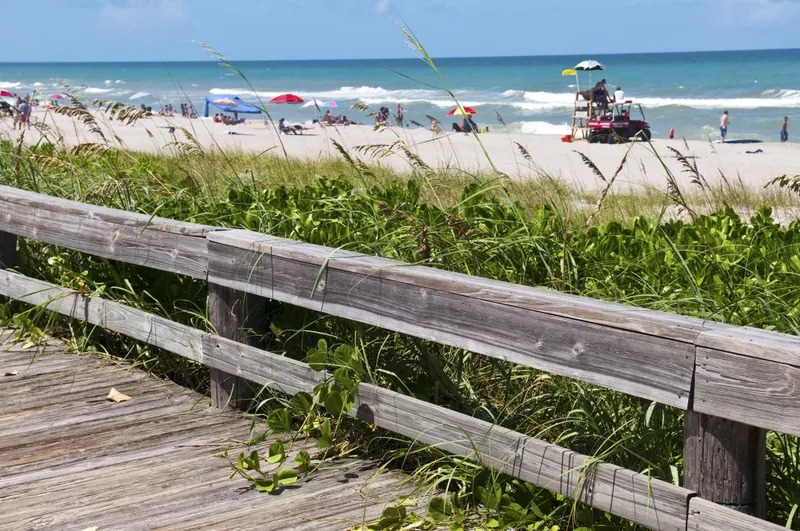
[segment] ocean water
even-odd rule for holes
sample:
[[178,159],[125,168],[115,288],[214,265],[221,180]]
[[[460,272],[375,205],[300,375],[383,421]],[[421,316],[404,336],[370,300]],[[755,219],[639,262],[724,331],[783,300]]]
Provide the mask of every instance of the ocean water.
[[[636,102],[641,104],[655,137],[665,137],[673,127],[677,137],[696,139],[718,138],[719,117],[724,109],[730,112],[729,138],[755,138],[776,142],[783,116],[790,116],[790,133],[795,119],[800,119],[800,50],[750,51],[607,55],[440,59],[436,61],[449,87],[456,93],[461,103],[478,110],[477,123],[504,130],[497,118],[498,113],[510,131],[532,134],[565,134],[570,123],[576,78],[560,76],[562,71],[585,59],[595,59],[607,66],[605,71],[592,73],[593,82],[605,77],[611,90],[618,85]],[[333,112],[367,123],[372,119],[349,107],[358,101],[374,107],[384,105],[393,110],[398,102],[405,107],[407,122],[413,120],[428,126],[427,114],[449,123],[445,115],[454,106],[437,75],[421,60],[413,58],[398,60],[292,61],[246,61],[235,63],[246,76],[249,84],[228,69],[213,62],[110,63],[0,63],[0,88],[21,94],[37,89],[46,95],[62,90],[62,83],[82,89],[87,99],[104,98],[159,108],[166,103],[191,102],[200,113],[206,96],[213,94],[236,94],[253,104],[265,103],[273,96],[288,92],[322,101],[334,100],[341,106]],[[314,119],[315,109],[285,105],[268,107],[274,119],[284,117],[295,123]],[[580,73],[581,89],[590,88],[590,74]]]

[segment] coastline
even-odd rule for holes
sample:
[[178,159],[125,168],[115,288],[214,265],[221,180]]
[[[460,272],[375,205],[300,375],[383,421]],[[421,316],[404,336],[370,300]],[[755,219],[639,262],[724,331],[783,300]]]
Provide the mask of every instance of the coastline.
[[[734,184],[752,189],[761,188],[775,177],[793,173],[800,147],[789,143],[721,144],[692,140],[653,140],[652,149],[647,144],[591,145],[584,141],[563,143],[558,135],[535,135],[494,132],[479,135],[480,144],[474,136],[447,132],[436,134],[426,129],[389,127],[377,131],[371,126],[313,126],[302,135],[279,136],[261,117],[236,126],[227,126],[205,119],[152,116],[131,125],[109,120],[105,114],[94,113],[110,145],[131,151],[168,153],[177,149],[171,142],[191,142],[181,130],[186,128],[204,149],[283,155],[305,159],[342,158],[333,141],[366,163],[389,167],[401,172],[413,169],[407,158],[396,153],[380,158],[374,158],[359,152],[358,146],[390,145],[400,139],[432,169],[480,173],[491,172],[493,167],[515,179],[533,179],[546,176],[563,181],[579,190],[594,191],[607,186],[583,160],[580,153],[589,158],[607,179],[611,179],[627,152],[627,160],[615,182],[615,190],[637,194],[650,187],[665,191],[668,182],[665,164],[681,187],[689,187],[693,178],[672,148],[688,158],[711,186]],[[68,148],[84,143],[101,142],[101,138],[80,121],[36,108],[33,121],[45,123],[51,141],[62,142]],[[12,120],[4,117],[0,122],[0,136],[17,142],[21,132],[12,130]],[[31,144],[39,141],[43,134],[34,127],[25,131],[24,142]],[[526,150],[531,160],[523,154],[520,145]],[[366,121],[368,117],[361,115],[357,118]],[[746,153],[758,150],[762,153]]]

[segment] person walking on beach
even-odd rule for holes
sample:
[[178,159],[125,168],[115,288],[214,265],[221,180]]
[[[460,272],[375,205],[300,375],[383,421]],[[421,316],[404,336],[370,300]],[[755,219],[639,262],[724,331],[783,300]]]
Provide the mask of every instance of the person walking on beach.
[[396,120],[397,126],[402,128],[403,126],[403,122],[404,118],[403,109],[400,103],[397,106],[397,116]]
[[729,123],[729,118],[727,109],[725,110],[722,115],[720,119],[720,127],[721,143],[724,143],[727,135],[727,131]]
[[26,123],[28,128],[30,128],[30,124],[29,121],[31,112],[31,108],[27,98],[19,103],[19,125],[20,131],[24,129]]
[[781,128],[780,136],[780,140],[782,143],[788,141],[788,117],[784,117]]

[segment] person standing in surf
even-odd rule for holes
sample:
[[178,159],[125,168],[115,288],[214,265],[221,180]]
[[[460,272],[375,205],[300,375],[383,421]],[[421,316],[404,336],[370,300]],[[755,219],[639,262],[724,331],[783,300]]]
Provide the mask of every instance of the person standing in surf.
[[788,117],[784,117],[781,128],[780,135],[780,140],[782,143],[788,141]]
[[729,118],[727,109],[725,110],[722,115],[720,119],[720,127],[721,143],[724,143],[727,135],[727,131],[729,123]]
[[403,108],[400,103],[397,106],[396,122],[398,127],[403,127],[404,116],[404,112]]

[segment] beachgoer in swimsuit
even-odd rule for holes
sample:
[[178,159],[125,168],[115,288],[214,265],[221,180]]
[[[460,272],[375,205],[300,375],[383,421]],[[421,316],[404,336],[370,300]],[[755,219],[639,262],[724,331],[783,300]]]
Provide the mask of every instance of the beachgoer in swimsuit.
[[24,124],[27,124],[27,127],[30,128],[30,123],[31,107],[26,97],[19,106],[20,115],[19,120],[20,130],[24,129]]
[[402,107],[399,103],[397,106],[397,116],[396,120],[397,126],[403,128],[404,112]]
[[787,142],[788,140],[788,117],[784,117],[781,128],[780,137],[781,142]]
[[727,135],[727,131],[729,123],[729,118],[727,109],[725,110],[722,115],[720,119],[720,128],[721,142],[724,143]]

